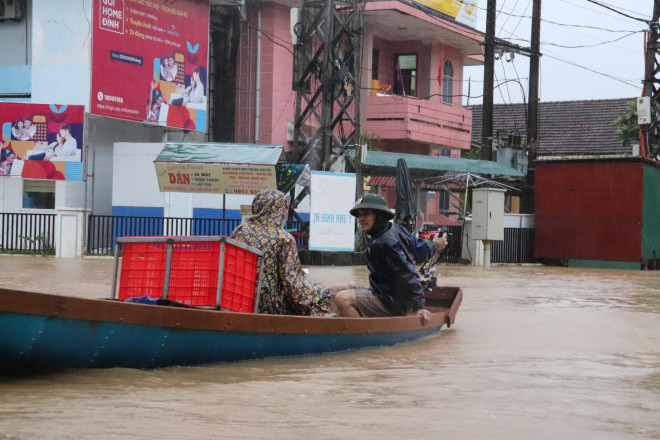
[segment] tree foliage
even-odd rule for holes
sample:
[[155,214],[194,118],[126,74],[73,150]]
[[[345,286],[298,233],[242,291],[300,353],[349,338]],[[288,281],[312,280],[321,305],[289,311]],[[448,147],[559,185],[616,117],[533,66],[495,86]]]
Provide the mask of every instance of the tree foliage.
[[625,146],[629,146],[633,143],[640,141],[637,111],[637,105],[635,100],[628,102],[625,112],[619,116],[614,121],[614,125],[618,128],[619,135]]

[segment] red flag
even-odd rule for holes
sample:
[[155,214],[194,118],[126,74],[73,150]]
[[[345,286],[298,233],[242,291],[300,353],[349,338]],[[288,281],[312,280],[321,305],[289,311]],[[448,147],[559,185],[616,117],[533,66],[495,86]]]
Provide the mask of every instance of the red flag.
[[441,57],[438,71],[438,75],[437,79],[441,92],[442,90],[442,81],[443,71],[444,57]]

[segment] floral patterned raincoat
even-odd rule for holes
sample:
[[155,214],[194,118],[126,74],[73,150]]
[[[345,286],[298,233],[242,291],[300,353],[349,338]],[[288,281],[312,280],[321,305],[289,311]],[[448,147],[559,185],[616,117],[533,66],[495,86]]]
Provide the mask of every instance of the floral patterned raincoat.
[[265,252],[259,303],[260,313],[299,315],[318,315],[330,312],[330,294],[328,289],[321,285],[312,283],[303,271],[297,251],[295,239],[283,229],[283,223],[288,213],[288,199],[282,192],[275,190],[264,190],[256,195],[252,204],[253,217],[232,232],[231,237]]

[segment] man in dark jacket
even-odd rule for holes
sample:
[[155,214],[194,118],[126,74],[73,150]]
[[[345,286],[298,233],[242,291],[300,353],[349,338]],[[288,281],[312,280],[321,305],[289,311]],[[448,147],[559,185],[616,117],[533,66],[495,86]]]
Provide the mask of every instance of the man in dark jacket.
[[405,228],[390,221],[394,216],[383,197],[375,194],[365,194],[349,212],[357,218],[359,229],[368,235],[366,252],[370,287],[366,288],[347,284],[332,286],[333,304],[339,316],[352,317],[369,317],[407,315],[418,315],[424,324],[430,319],[430,312],[425,309],[424,289],[414,263],[424,261],[441,252],[447,247],[446,235],[434,237],[433,241],[420,240],[411,235]]

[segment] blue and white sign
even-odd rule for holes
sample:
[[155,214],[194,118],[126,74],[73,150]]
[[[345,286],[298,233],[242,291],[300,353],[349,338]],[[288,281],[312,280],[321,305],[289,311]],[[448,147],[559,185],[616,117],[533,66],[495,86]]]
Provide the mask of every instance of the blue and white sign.
[[352,173],[337,173],[318,171],[312,171],[311,184],[310,219],[310,228],[309,249],[317,251],[354,251],[355,225],[355,218],[349,214],[349,210],[354,206],[356,195],[356,175]]

